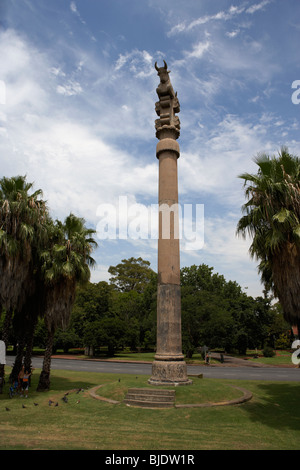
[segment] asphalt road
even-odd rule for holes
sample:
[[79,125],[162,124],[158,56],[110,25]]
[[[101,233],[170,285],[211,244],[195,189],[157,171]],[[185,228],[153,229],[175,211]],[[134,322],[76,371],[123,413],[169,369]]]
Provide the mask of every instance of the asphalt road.
[[[197,366],[188,366],[188,374],[191,375],[203,374],[203,377],[211,378],[228,379],[255,380],[264,381],[268,380],[273,381],[293,381],[300,382],[300,368],[268,367],[231,367]],[[89,372],[142,375],[151,375],[151,364],[103,361],[96,360],[60,359],[52,358],[51,365],[51,369],[69,370]],[[34,357],[32,361],[33,367],[42,368],[43,358]],[[6,356],[7,365],[12,365],[14,362],[14,356]]]

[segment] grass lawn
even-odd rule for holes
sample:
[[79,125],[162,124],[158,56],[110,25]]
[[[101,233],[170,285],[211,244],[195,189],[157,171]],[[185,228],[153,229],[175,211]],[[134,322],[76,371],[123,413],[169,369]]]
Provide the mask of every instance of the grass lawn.
[[[300,383],[278,382],[239,381],[195,378],[192,386],[176,387],[176,403],[218,401],[242,395],[229,385],[234,385],[246,388],[254,394],[252,400],[241,405],[198,408],[147,409],[128,407],[124,403],[112,404],[92,398],[88,391],[96,385],[106,384],[98,393],[121,401],[130,386],[147,386],[148,377],[110,374],[76,372],[53,370],[51,378],[51,390],[47,392],[35,392],[40,372],[37,368],[33,374],[32,383],[27,400],[18,396],[9,399],[8,394],[8,384],[0,396],[0,450],[32,449],[43,450],[193,450],[300,450]],[[67,404],[61,399],[69,391]],[[8,377],[10,370],[8,366],[5,373]],[[49,399],[54,402],[49,406]]]
[[249,353],[247,357],[255,362],[267,364],[272,365],[287,365],[291,366],[293,365],[292,360],[292,349],[291,351],[285,350],[277,350],[275,356],[271,357],[264,357],[262,353],[260,351],[260,354],[258,358],[253,358],[253,354]]

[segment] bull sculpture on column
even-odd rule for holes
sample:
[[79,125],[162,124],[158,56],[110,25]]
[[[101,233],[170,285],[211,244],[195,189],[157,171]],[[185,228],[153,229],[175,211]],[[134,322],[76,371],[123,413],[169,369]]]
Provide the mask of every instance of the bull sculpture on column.
[[155,122],[156,132],[156,137],[160,139],[160,130],[165,126],[170,126],[176,130],[176,138],[178,138],[180,133],[180,123],[179,118],[174,114],[180,112],[180,107],[179,102],[177,96],[177,92],[175,93],[169,77],[170,70],[168,70],[166,62],[164,61],[164,67],[158,67],[155,61],[155,68],[160,79],[160,82],[156,90],[157,94],[159,98],[159,101],[155,103],[155,108],[156,112],[159,117]]

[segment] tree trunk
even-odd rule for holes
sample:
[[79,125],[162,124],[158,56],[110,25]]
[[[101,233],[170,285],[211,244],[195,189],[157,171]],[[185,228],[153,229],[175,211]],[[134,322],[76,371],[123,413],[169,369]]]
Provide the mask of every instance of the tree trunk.
[[[5,344],[6,350],[7,351],[8,342],[9,336],[9,329],[11,325],[13,311],[11,310],[7,310],[9,311],[6,311],[5,317],[3,325],[2,336],[2,340]],[[0,364],[0,382],[4,384],[5,374],[5,366],[4,364]]]
[[17,380],[18,379],[18,375],[22,367],[23,355],[24,354],[25,340],[24,338],[20,339],[19,339],[17,347],[17,352],[15,360],[10,376],[10,381],[13,382]]
[[[33,320],[28,331],[26,338],[26,350],[24,358],[24,366],[25,370],[32,370],[32,355],[34,336],[35,328],[37,323],[37,319]],[[29,379],[31,382],[31,375]]]
[[50,379],[51,359],[54,336],[54,330],[50,330],[52,331],[48,331],[48,335],[46,347],[44,355],[43,367],[40,375],[39,382],[37,389],[37,391],[44,391],[49,390],[50,386]]
[[272,271],[275,289],[283,310],[284,319],[295,327],[300,320],[300,250],[293,244],[287,242],[284,248],[281,252],[277,253],[272,262]]
[[94,356],[94,346],[85,346],[84,355],[89,356]]

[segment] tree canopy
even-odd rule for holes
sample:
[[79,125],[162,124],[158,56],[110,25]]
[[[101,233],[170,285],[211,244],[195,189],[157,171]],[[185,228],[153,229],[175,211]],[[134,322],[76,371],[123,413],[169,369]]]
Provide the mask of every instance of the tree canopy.
[[115,266],[110,266],[108,271],[111,275],[110,281],[116,288],[122,292],[128,292],[134,290],[140,293],[144,291],[146,287],[150,282],[153,276],[155,275],[153,271],[150,267],[150,262],[142,259],[141,257],[137,258],[132,257],[127,260],[123,258],[122,262]]
[[280,301],[286,320],[300,326],[300,159],[290,154],[287,148],[283,147],[278,156],[259,155],[255,160],[258,167],[257,174],[244,173],[239,177],[244,180],[245,194],[247,200],[242,209],[244,213],[237,226],[237,232],[245,237],[248,232],[252,240],[249,254],[260,261],[258,268],[261,278],[267,289],[271,289]]
[[[25,175],[0,179],[0,301],[1,307],[0,314],[5,310],[5,319],[2,330],[2,339],[7,345],[11,324],[13,326],[18,338],[18,352],[12,374],[18,374],[25,346],[27,361],[26,367],[30,369],[33,336],[39,315],[43,317],[49,334],[49,346],[45,351],[44,364],[40,379],[40,386],[45,388],[49,386],[50,364],[53,337],[56,329],[60,325],[67,327],[75,297],[76,287],[79,283],[88,281],[90,276],[90,268],[93,264],[91,253],[96,244],[92,236],[95,231],[85,227],[85,220],[70,214],[64,222],[52,221],[46,203],[41,198],[42,190],[33,191],[33,184],[27,182]],[[0,365],[0,376],[4,377],[4,365]]]

